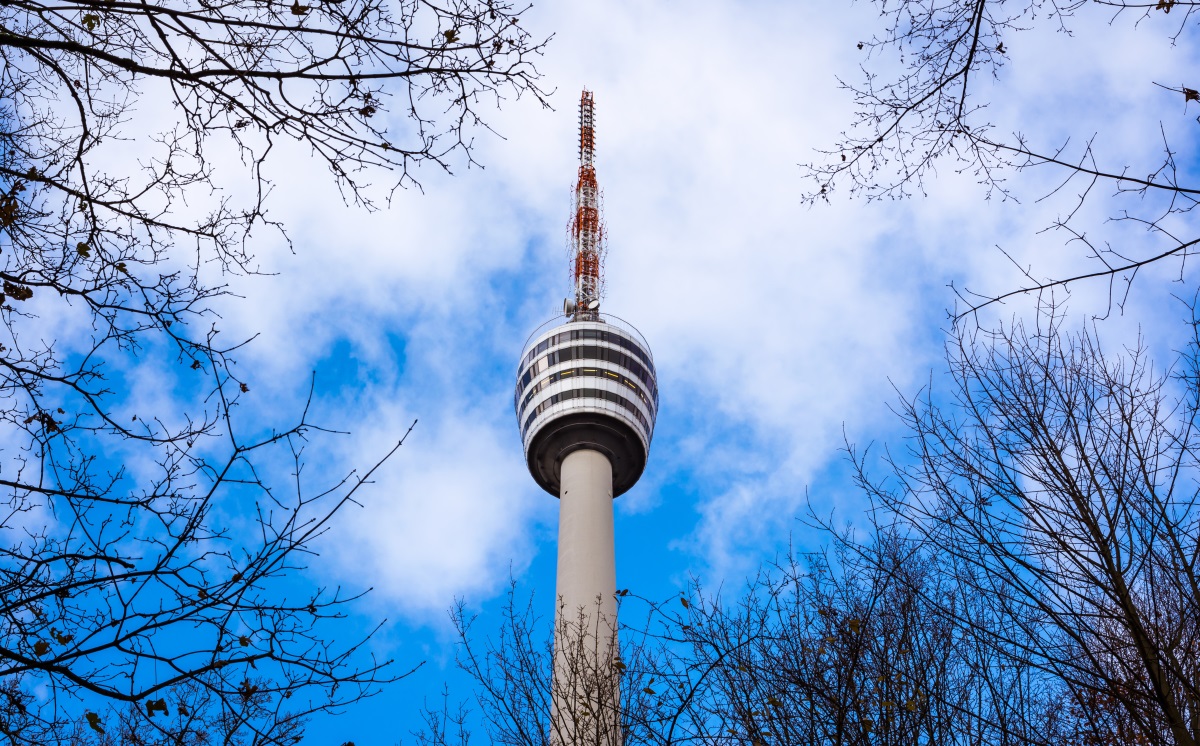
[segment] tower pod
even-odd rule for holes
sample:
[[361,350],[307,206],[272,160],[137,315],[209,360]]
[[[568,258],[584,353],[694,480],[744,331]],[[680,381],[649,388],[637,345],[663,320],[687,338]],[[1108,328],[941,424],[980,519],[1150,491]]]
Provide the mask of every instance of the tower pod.
[[562,459],[575,450],[590,449],[605,454],[613,467],[613,496],[622,494],[638,481],[646,464],[658,406],[656,371],[648,344],[636,329],[612,315],[595,313],[594,320],[569,321],[532,336],[523,351],[517,375],[514,403],[528,467],[535,480],[546,492],[559,496]]

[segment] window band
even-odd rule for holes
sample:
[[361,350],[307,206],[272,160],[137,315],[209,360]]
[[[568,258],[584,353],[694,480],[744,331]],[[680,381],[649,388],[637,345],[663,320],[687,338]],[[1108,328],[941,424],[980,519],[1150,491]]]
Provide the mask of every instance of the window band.
[[569,341],[596,340],[618,345],[632,352],[645,363],[652,375],[656,372],[652,360],[639,344],[619,334],[603,330],[591,329],[572,329],[549,337],[538,344],[527,353],[522,365],[527,364],[540,354],[550,348]]
[[632,390],[651,413],[655,412],[655,406],[635,381],[614,371],[601,368],[574,368],[555,372],[530,387],[517,409],[518,419],[522,416],[533,397],[550,385],[560,381],[583,377],[591,377],[608,378],[625,385]]
[[626,368],[644,383],[653,400],[657,405],[658,395],[656,381],[651,370],[649,371],[632,357],[612,348],[589,345],[578,345],[555,350],[529,365],[519,377],[514,396],[514,405],[534,377],[554,365],[572,360],[591,360],[609,362]]
[[522,428],[522,438],[528,433],[529,428],[538,416],[553,405],[575,398],[584,398],[603,399],[617,404],[630,412],[634,417],[645,429],[644,435],[648,436],[652,431],[652,427],[640,410],[631,402],[615,393],[606,390],[596,389],[572,389],[552,396],[548,399],[535,407],[528,416]]

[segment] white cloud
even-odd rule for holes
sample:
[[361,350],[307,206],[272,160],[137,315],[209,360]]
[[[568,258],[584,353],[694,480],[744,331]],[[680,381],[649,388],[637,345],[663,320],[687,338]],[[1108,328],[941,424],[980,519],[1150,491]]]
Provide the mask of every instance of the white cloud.
[[[511,103],[491,120],[506,141],[480,135],[478,153],[487,170],[424,176],[425,195],[409,189],[378,213],[345,208],[320,165],[291,150],[273,164],[272,215],[287,223],[298,247],[294,257],[273,241],[258,245],[266,268],[281,274],[236,285],[248,298],[228,307],[229,336],[263,333],[242,359],[266,408],[292,400],[338,340],[349,345],[357,373],[321,401],[324,411],[354,427],[354,454],[381,447],[418,415],[423,422],[348,527],[351,537],[338,565],[350,574],[364,574],[407,614],[447,607],[454,594],[492,594],[510,570],[530,562],[552,507],[526,477],[507,401],[515,354],[527,332],[551,314],[566,288],[564,235],[575,164],[575,105],[583,84],[597,91],[599,176],[606,193],[611,247],[607,308],[639,326],[653,345],[662,381],[663,411],[643,494],[673,481],[699,497],[694,513],[671,506],[664,536],[699,552],[698,559],[721,573],[751,562],[786,537],[807,485],[838,456],[844,424],[853,436],[889,431],[892,385],[909,392],[922,383],[939,354],[950,283],[988,290],[1013,287],[1021,277],[994,247],[998,244],[1045,276],[1079,264],[1079,253],[1055,235],[1034,235],[1064,210],[1062,201],[1036,202],[1058,175],[1041,169],[1012,180],[1023,200],[984,202],[972,175],[943,170],[925,199],[871,205],[847,200],[809,210],[800,206],[800,163],[834,141],[853,115],[834,75],[855,78],[860,55],[854,43],[876,25],[868,6],[803,8],[785,3],[673,5],[622,1],[599,6],[576,3],[534,8],[530,23],[557,34],[543,65],[558,111],[544,111],[529,101]],[[1062,135],[1081,122],[1104,130],[1116,163],[1136,162],[1154,152],[1139,110],[1160,106],[1149,81],[1164,78],[1181,57],[1156,35],[1088,18],[1078,37],[1017,36],[1009,43],[1015,58],[994,89],[996,117],[1003,129],[1033,127]],[[1103,289],[1080,288],[1072,302],[1080,309],[1102,305]],[[660,500],[634,493],[627,511],[663,511]],[[1018,303],[997,310],[1003,318],[1028,306]]]
[[[476,411],[445,413],[419,424],[396,457],[378,471],[374,485],[360,493],[363,509],[349,508],[323,554],[337,564],[336,574],[361,586],[374,585],[373,603],[397,609],[409,618],[440,621],[454,597],[490,597],[507,578],[510,570],[521,572],[530,554],[529,525],[553,502],[531,489],[521,461],[512,457],[512,433]],[[383,406],[377,410],[371,424],[356,431],[348,458],[367,459],[408,427],[408,408]]]

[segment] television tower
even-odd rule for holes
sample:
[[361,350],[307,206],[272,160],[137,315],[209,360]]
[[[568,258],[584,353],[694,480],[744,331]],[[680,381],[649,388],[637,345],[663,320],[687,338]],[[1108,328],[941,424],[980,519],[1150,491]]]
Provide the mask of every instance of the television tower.
[[599,310],[603,289],[604,229],[594,163],[595,130],[593,94],[584,89],[580,103],[580,163],[570,230],[575,298],[564,301],[563,313],[568,320],[551,319],[531,335],[520,357],[514,403],[529,471],[541,488],[560,498],[555,626],[555,655],[550,742],[567,746],[582,743],[619,745],[623,741],[619,724],[619,679],[621,666],[616,645],[616,589],[612,500],[635,485],[646,465],[658,406],[656,371],[648,344],[634,326]]

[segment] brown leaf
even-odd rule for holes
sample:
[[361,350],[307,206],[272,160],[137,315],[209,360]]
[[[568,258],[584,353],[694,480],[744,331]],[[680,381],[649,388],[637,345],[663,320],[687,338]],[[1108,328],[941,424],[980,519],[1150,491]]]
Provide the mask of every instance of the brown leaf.
[[157,700],[148,700],[145,705],[147,716],[152,718],[156,711],[162,712],[165,716],[170,713],[164,699],[159,699]]
[[1192,101],[1200,101],[1200,92],[1194,89],[1183,87],[1183,91],[1185,98],[1185,102]]
[[26,286],[12,283],[8,281],[4,281],[3,286],[4,290],[4,294],[10,297],[14,300],[21,301],[27,300],[33,296],[33,290]]
[[90,728],[97,732],[102,734],[106,731],[104,729],[100,724],[100,718],[96,713],[90,712],[85,713],[85,717]]
[[1171,9],[1176,3],[1177,0],[1159,0],[1156,6],[1156,10],[1162,10],[1166,13],[1169,13]]
[[38,640],[35,644],[33,649],[35,654],[40,657],[49,652],[50,647],[49,643],[43,640]]
[[17,200],[13,197],[9,196],[0,197],[0,228],[9,227],[15,223],[19,212]]

